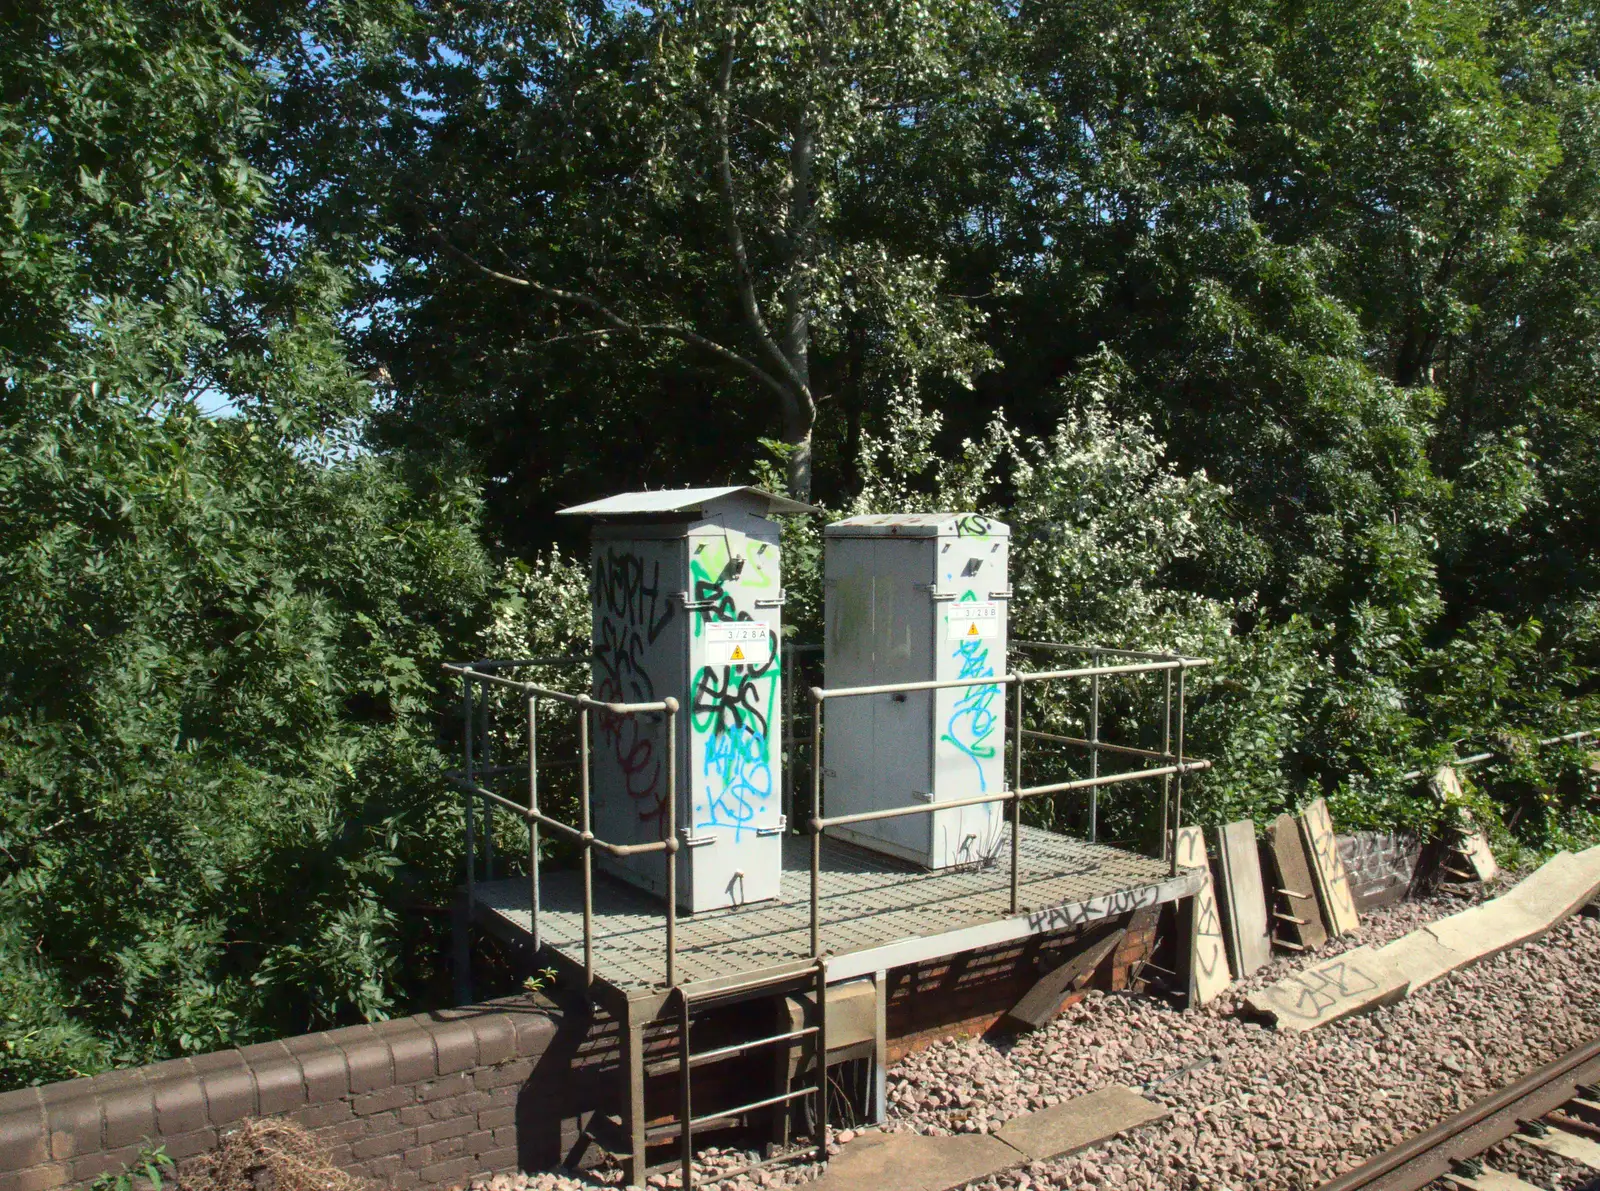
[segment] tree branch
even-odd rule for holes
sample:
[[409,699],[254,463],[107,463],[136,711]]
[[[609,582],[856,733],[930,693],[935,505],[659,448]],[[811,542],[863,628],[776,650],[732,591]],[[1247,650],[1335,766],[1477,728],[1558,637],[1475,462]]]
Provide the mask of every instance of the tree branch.
[[[462,260],[483,275],[503,283],[527,289],[548,300],[565,303],[587,311],[608,325],[610,330],[640,338],[657,334],[700,348],[735,366],[785,399],[792,400],[794,395],[787,386],[755,361],[687,327],[672,323],[641,323],[628,320],[591,295],[547,285],[528,278],[502,272],[486,265],[453,243],[436,227],[433,231],[435,239],[446,251]],[[591,331],[584,335],[600,335],[601,331]]]

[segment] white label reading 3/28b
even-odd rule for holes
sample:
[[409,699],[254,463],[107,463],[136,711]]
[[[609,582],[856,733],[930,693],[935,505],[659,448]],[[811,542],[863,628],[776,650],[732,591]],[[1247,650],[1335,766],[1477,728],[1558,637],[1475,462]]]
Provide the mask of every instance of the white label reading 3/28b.
[[707,663],[711,665],[762,665],[771,657],[770,631],[767,625],[748,622],[709,624],[706,630]]
[[994,639],[998,637],[1002,614],[1000,605],[995,602],[954,604],[949,607],[948,622],[948,632],[951,640],[962,640]]

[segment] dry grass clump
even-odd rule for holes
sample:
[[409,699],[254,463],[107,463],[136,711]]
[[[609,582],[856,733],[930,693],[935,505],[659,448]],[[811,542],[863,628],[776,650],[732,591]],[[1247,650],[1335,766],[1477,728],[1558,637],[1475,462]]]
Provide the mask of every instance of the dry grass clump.
[[276,1119],[245,1121],[239,1128],[226,1135],[215,1150],[184,1163],[178,1180],[181,1191],[370,1191],[370,1184],[338,1168],[325,1150],[307,1131],[293,1122]]

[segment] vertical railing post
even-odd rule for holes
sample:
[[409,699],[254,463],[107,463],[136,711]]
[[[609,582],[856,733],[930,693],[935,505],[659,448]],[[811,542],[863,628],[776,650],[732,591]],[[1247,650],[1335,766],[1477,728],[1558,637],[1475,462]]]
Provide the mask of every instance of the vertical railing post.
[[687,994],[680,991],[679,1004],[679,1059],[680,1101],[679,1108],[680,1130],[680,1155],[682,1174],[681,1187],[686,1191],[693,1189],[693,1155],[691,1075],[692,1056],[690,1043],[691,1005]]
[[1013,767],[1010,812],[1010,913],[1014,915],[1019,912],[1020,869],[1020,818],[1022,797],[1023,701],[1024,679],[1020,674],[1014,673],[1008,677],[1015,687],[1013,705]]
[[[1099,777],[1101,677],[1098,672],[1091,678],[1091,703],[1090,760],[1091,778]],[[1098,826],[1098,787],[1090,787],[1089,830],[1090,842],[1097,842]],[[1092,655],[1092,664],[1097,671],[1102,662],[1102,655],[1097,648]]]
[[529,691],[526,695],[527,708],[529,763],[529,848],[530,922],[533,950],[536,955],[540,948],[540,890],[539,883],[540,861],[540,843],[539,826],[533,815],[539,812],[538,791],[537,737],[537,697]]
[[[1171,814],[1171,774],[1162,777],[1161,845],[1164,853],[1163,858],[1170,861],[1172,877],[1177,875],[1176,830],[1170,826]],[[1165,683],[1165,695],[1162,748],[1164,763],[1171,755],[1172,731],[1172,670],[1164,671]]]
[[812,731],[812,791],[810,825],[810,929],[812,958],[820,964],[821,949],[819,892],[821,857],[822,771],[823,695],[821,689],[813,687],[811,691]]
[[579,703],[580,818],[581,830],[585,988],[593,986],[593,889],[592,854],[594,837],[591,820],[590,738],[590,701],[585,697]]
[[[667,746],[665,818],[663,827],[665,843],[666,927],[666,981],[669,989],[676,987],[676,952],[677,886],[676,857],[679,847],[677,827],[677,713],[680,705],[674,697],[665,698]],[[687,1100],[688,1069],[686,1059],[682,1075]],[[684,1031],[687,1036],[687,1010],[685,1010]]]
[[1178,853],[1177,840],[1181,825],[1183,787],[1184,741],[1184,721],[1186,698],[1186,683],[1185,660],[1181,657],[1178,661],[1178,683],[1176,733],[1176,762],[1179,768],[1175,776],[1174,791],[1173,836],[1173,861],[1176,866]]
[[793,824],[798,818],[794,804],[795,780],[798,742],[795,737],[794,709],[796,652],[792,642],[786,642],[780,647],[783,666],[779,684],[780,696],[783,700],[783,778],[781,811],[787,822]]
[[[488,797],[482,797],[482,819],[485,867],[484,878],[486,882],[494,880],[494,805]],[[481,701],[481,711],[483,726],[482,764],[486,770],[491,770],[493,763],[491,707],[492,699],[491,688],[487,683]],[[485,784],[492,784],[492,775]]]
[[[817,1137],[817,1162],[825,1167],[828,1161],[828,1121],[829,1107],[827,1067],[828,1043],[826,1004],[827,982],[826,963],[819,954],[815,959],[817,970],[817,1004],[816,1033],[817,1089],[816,1093]],[[820,699],[814,705],[820,709]]]
[[475,785],[474,742],[473,738],[476,729],[471,675],[463,675],[464,729],[464,758],[465,776],[468,789],[465,793],[465,851],[466,899],[469,922],[472,914],[475,897],[475,849],[474,796],[472,789]]

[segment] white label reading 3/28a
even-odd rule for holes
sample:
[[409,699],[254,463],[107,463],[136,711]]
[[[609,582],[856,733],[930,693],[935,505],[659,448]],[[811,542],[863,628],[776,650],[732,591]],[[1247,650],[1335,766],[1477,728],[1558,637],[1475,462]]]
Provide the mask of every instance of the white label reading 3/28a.
[[744,665],[765,663],[770,657],[770,631],[767,625],[748,622],[713,624],[706,627],[707,662],[712,665]]

